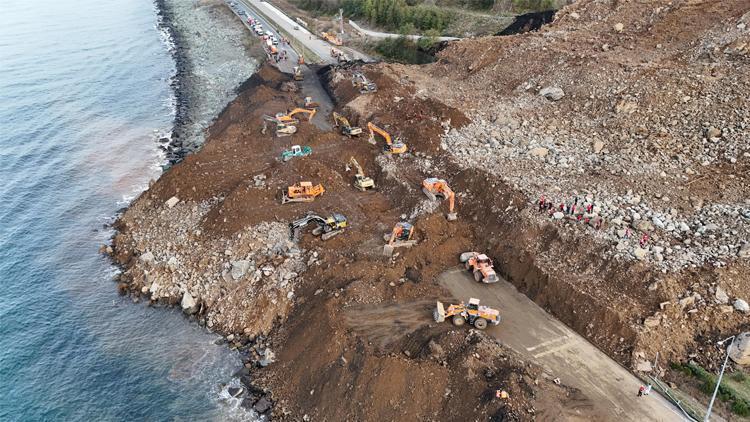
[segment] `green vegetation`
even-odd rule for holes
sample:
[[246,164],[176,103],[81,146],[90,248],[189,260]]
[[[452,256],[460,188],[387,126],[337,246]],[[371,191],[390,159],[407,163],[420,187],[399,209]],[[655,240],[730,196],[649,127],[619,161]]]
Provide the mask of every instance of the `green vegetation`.
[[554,0],[512,0],[514,10],[521,11],[531,12],[552,10],[557,8]]
[[443,31],[451,21],[451,14],[438,7],[418,4],[410,4],[405,0],[297,0],[298,6],[306,10],[326,14],[332,14],[337,13],[339,8],[343,8],[345,15],[354,19],[364,19],[372,25],[391,31],[396,31],[407,25],[411,25],[416,29],[422,31],[432,30]]
[[403,63],[418,64],[422,64],[429,63],[434,61],[434,57],[427,52],[434,44],[434,38],[428,37],[424,37],[416,42],[409,39],[405,36],[396,38],[384,39],[374,45],[374,50],[385,58],[391,60]]
[[[717,396],[723,401],[731,404],[731,409],[735,414],[745,417],[750,416],[750,398],[747,393],[750,387],[749,382],[744,373],[739,372],[723,377]],[[717,376],[708,372],[698,365],[691,363],[686,364],[672,363],[671,368],[694,377],[701,381],[700,391],[708,395],[712,395],[716,386]]]

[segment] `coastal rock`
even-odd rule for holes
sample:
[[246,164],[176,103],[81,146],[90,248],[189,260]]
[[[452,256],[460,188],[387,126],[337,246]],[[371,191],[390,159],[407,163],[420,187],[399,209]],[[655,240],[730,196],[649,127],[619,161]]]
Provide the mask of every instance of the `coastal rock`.
[[172,208],[180,201],[176,196],[172,196],[174,197],[169,198],[165,203],[167,207],[171,209]]
[[558,101],[565,96],[563,89],[556,87],[549,86],[544,88],[539,91],[539,95],[544,97],[552,101]]
[[193,297],[189,292],[185,292],[182,298],[181,303],[181,307],[185,313],[190,314],[195,314],[198,310],[198,305],[196,301]]
[[260,414],[264,414],[270,410],[272,406],[272,402],[265,396],[264,396],[256,402],[253,406],[253,410],[254,410]]
[[244,389],[240,387],[227,387],[227,392],[231,397],[236,398],[241,395],[244,391]]
[[261,367],[265,367],[269,365],[274,362],[275,362],[275,354],[270,348],[266,348],[263,353],[263,356],[259,363]]

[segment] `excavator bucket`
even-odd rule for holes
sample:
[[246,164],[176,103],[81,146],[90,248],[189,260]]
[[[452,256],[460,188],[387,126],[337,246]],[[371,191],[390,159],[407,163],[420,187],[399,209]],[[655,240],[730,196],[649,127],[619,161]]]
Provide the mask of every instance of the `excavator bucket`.
[[453,212],[455,213],[447,213],[446,216],[448,221],[453,221],[457,220],[457,213]]
[[442,302],[438,301],[437,302],[436,307],[433,312],[433,317],[435,321],[439,323],[445,321],[446,313],[445,315],[445,310]]

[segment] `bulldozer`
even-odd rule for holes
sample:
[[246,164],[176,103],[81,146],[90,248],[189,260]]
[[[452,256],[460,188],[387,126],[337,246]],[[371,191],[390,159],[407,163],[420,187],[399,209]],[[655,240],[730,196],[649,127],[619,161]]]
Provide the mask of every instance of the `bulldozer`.
[[317,197],[323,194],[325,191],[324,187],[320,184],[314,185],[310,182],[300,182],[288,187],[285,192],[282,193],[281,203],[284,204],[291,202],[312,202]]
[[385,234],[384,239],[388,243],[384,246],[383,255],[387,256],[391,256],[396,248],[401,247],[409,248],[415,245],[416,241],[412,239],[414,231],[414,226],[408,222],[402,221],[395,225],[390,235]]
[[296,66],[294,67],[293,68],[293,79],[296,81],[303,81],[304,79],[303,72],[302,74],[301,66]]
[[497,282],[499,280],[495,271],[492,260],[485,254],[481,254],[477,252],[472,251],[462,253],[459,257],[460,262],[464,263],[466,269],[473,273],[475,281],[488,284]]
[[373,82],[368,80],[364,74],[360,72],[353,73],[353,83],[356,88],[358,88],[361,94],[373,93],[377,92],[377,85]]
[[281,159],[284,163],[288,161],[295,157],[303,157],[312,154],[312,148],[308,146],[301,147],[300,145],[293,145],[290,150],[286,150],[282,152]]
[[432,201],[436,200],[439,197],[443,199],[447,199],[449,202],[449,209],[446,215],[448,221],[454,221],[457,219],[457,215],[454,210],[455,204],[455,194],[444,179],[432,178],[423,179],[422,186],[422,190],[428,198]]
[[498,325],[501,319],[499,311],[488,307],[479,305],[480,299],[470,298],[468,303],[462,303],[455,305],[449,305],[447,311],[442,302],[438,301],[436,308],[433,312],[433,317],[436,322],[443,322],[446,318],[450,317],[454,326],[461,326],[468,322],[476,328],[480,330],[486,329],[489,324]]
[[294,117],[296,114],[303,113],[308,115],[308,121],[313,118],[317,111],[314,109],[296,108],[286,114],[282,113],[276,113],[275,119],[279,122],[287,124],[295,124],[300,121]]
[[368,189],[373,189],[375,186],[373,179],[369,177],[365,176],[364,172],[362,168],[354,157],[350,157],[349,164],[352,168],[356,170],[356,173],[354,177],[354,186],[361,191],[365,191]]
[[295,240],[299,237],[300,231],[311,223],[318,225],[311,231],[314,236],[320,235],[323,241],[327,240],[343,232],[348,226],[348,222],[345,216],[338,213],[334,213],[329,217],[325,218],[315,214],[310,213],[304,217],[290,223],[291,240]]
[[394,139],[392,139],[389,133],[373,124],[372,122],[368,122],[367,126],[369,130],[370,134],[369,140],[371,143],[375,143],[375,133],[381,135],[384,139],[386,144],[384,150],[386,153],[397,154],[405,153],[407,150],[407,146],[397,137]]
[[324,39],[330,43],[337,46],[341,46],[343,45],[343,41],[339,38],[334,35],[335,34],[330,34],[326,32],[322,32],[321,34]]
[[347,118],[335,112],[332,113],[335,127],[341,127],[341,133],[351,138],[353,136],[357,136],[362,133],[362,129],[359,127],[353,127],[350,123]]

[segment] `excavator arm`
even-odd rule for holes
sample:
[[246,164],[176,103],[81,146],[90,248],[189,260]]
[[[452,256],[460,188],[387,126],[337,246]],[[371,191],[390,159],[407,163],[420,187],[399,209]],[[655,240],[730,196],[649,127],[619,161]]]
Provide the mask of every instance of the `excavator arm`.
[[381,135],[384,139],[386,143],[385,151],[394,154],[400,154],[406,152],[407,148],[405,144],[397,137],[394,142],[389,133],[373,124],[372,122],[368,122],[368,128],[370,132],[370,140],[374,142],[375,133]]
[[308,115],[308,121],[312,119],[316,113],[317,111],[314,109],[295,108],[294,110],[293,110],[284,117],[294,118],[293,117],[295,114],[304,113]]
[[352,167],[356,169],[357,173],[356,174],[360,176],[364,177],[364,172],[362,168],[358,162],[354,157],[350,157],[350,161],[349,162]]

